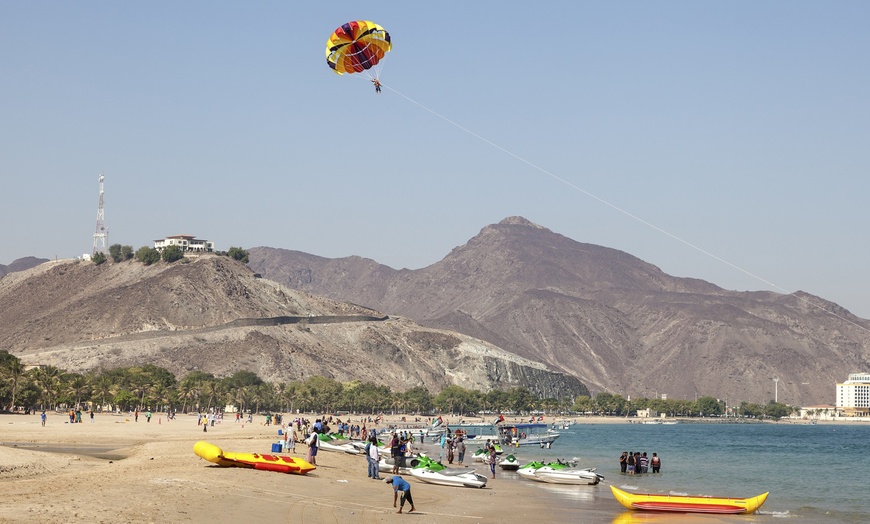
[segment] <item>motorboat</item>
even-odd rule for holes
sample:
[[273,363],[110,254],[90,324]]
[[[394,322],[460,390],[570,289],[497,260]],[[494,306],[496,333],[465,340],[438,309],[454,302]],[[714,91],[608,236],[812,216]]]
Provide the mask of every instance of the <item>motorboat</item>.
[[626,492],[611,485],[611,491],[618,502],[628,509],[648,511],[677,512],[685,513],[689,512],[719,514],[750,514],[755,512],[765,503],[769,491],[753,497],[743,498],[692,496],[661,494],[638,494]]
[[519,462],[514,455],[510,454],[503,458],[499,463],[498,461],[498,466],[504,470],[510,471],[514,471],[518,470],[520,466]]
[[581,485],[595,485],[604,480],[603,476],[596,473],[594,468],[589,468],[581,469],[564,467],[556,468],[548,465],[534,470],[534,476],[539,480],[547,483]]
[[498,426],[499,436],[499,441],[510,447],[533,445],[549,449],[552,445],[559,437],[559,433],[549,428],[547,424],[539,423],[522,423],[518,424],[502,424]]

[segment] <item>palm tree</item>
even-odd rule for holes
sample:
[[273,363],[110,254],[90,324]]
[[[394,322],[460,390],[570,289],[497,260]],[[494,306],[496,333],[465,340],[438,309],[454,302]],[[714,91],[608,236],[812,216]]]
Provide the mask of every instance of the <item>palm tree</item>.
[[67,384],[66,393],[70,395],[70,397],[75,399],[74,406],[80,406],[82,397],[88,395],[90,388],[87,380],[82,374],[74,374],[69,377]]
[[[187,413],[188,400],[193,407],[193,401],[200,396],[200,391],[198,385],[192,382],[186,381],[179,384],[178,393],[183,400],[182,413]],[[197,406],[197,412],[199,409],[198,404]]]
[[13,357],[6,362],[5,373],[6,378],[11,384],[11,403],[9,407],[9,411],[14,411],[16,403],[16,398],[19,384],[25,376],[25,367],[18,358]]
[[[92,394],[94,399],[99,399],[99,405],[101,409],[107,405],[107,400],[114,396],[118,392],[111,376],[104,374],[99,375],[91,375],[89,380]],[[115,406],[109,405],[110,409]]]
[[40,400],[42,409],[54,409],[54,402],[58,395],[58,391],[61,381],[61,370],[53,366],[43,366],[45,367],[36,368],[34,372],[34,378],[40,390]]

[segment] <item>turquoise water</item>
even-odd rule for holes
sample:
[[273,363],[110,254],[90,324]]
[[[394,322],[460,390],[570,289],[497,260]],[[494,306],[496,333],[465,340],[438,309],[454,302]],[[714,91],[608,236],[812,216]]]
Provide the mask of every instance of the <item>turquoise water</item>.
[[[674,425],[612,424],[581,424],[559,431],[561,436],[549,451],[533,447],[521,447],[515,453],[522,463],[535,459],[577,458],[582,466],[595,467],[608,480],[597,486],[553,486],[552,495],[567,506],[582,510],[584,502],[612,499],[609,488],[611,484],[629,491],[701,495],[747,497],[770,491],[770,496],[758,514],[742,522],[780,522],[784,520],[805,522],[870,522],[870,492],[865,481],[868,466],[867,449],[870,425],[750,424],[683,423]],[[656,452],[662,459],[662,473],[655,475],[621,475],[617,458],[624,451]],[[625,511],[617,504],[614,510],[614,518]]]

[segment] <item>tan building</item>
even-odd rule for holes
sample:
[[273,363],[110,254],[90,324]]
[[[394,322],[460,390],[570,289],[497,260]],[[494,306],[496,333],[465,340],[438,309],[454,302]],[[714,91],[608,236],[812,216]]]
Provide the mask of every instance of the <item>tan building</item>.
[[173,235],[154,241],[154,246],[159,253],[165,248],[171,246],[179,246],[184,253],[209,253],[214,252],[214,244],[212,241],[196,239],[194,235]]
[[836,384],[836,408],[843,416],[852,417],[865,417],[870,416],[870,373],[850,373],[846,382]]

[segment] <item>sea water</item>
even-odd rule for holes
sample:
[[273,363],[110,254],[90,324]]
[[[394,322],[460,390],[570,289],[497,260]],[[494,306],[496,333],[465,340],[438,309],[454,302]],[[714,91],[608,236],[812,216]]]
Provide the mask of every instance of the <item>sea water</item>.
[[[565,505],[581,511],[585,502],[612,498],[610,484],[630,492],[743,497],[770,492],[768,500],[750,522],[783,522],[783,518],[797,522],[870,522],[870,490],[867,482],[869,425],[761,423],[681,423],[673,425],[617,423],[611,424],[588,424],[582,422],[558,431],[560,436],[550,449],[525,446],[510,451],[523,463],[533,460],[569,459],[578,461],[580,466],[596,468],[607,480],[596,486],[551,486],[551,495]],[[622,451],[657,453],[662,461],[661,474],[621,475],[618,459]],[[499,477],[508,477],[514,474],[498,471]],[[468,456],[475,452],[476,446],[469,446]],[[619,505],[614,516],[625,511]]]

